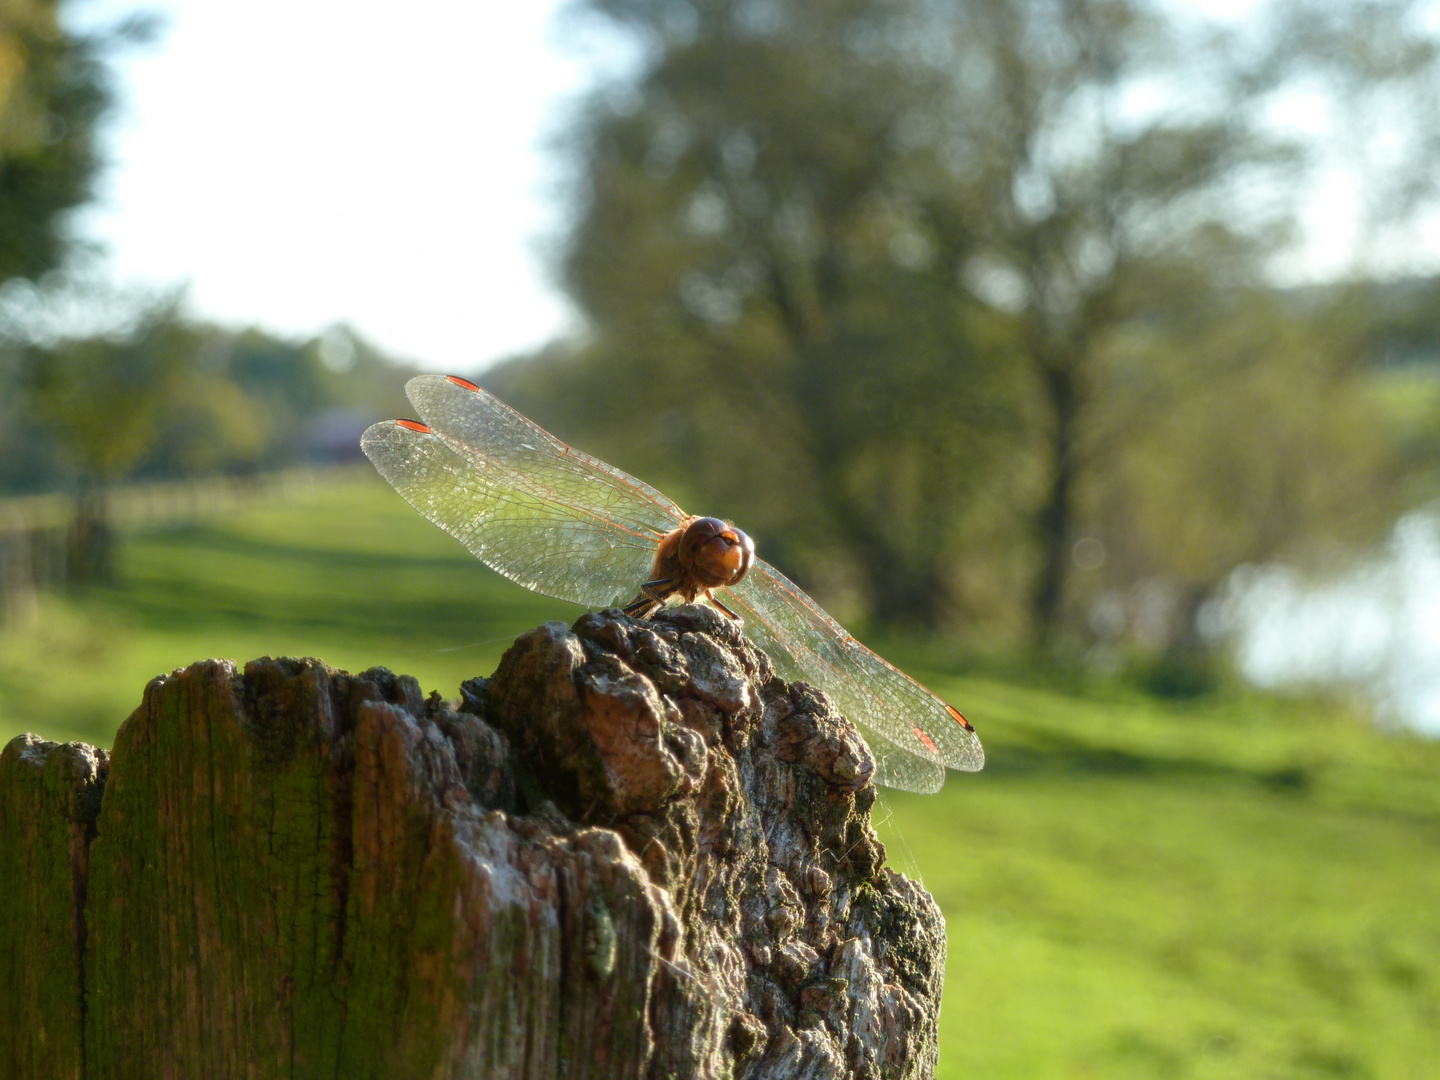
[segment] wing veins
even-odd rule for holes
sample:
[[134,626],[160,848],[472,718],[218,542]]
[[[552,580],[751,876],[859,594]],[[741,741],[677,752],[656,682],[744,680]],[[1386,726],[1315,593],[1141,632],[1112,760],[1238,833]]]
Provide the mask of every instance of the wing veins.
[[[791,661],[804,677],[808,675],[807,668],[833,674],[835,683],[842,686],[861,703],[866,696],[867,688],[864,683],[813,648],[798,641],[794,635],[775,620],[764,616],[748,597],[737,594],[735,590],[727,590],[727,600],[734,602],[738,608],[751,614],[789,655]],[[914,749],[900,743],[896,738],[879,726],[867,715],[849,716],[852,721],[862,724],[878,738],[899,753],[920,759],[943,768],[945,763],[938,754],[934,754],[923,747]],[[843,645],[848,636],[842,632],[835,639]],[[838,624],[827,617],[827,622],[838,630]],[[811,604],[811,609],[823,615]],[[873,686],[868,692],[875,693]]]
[[[628,523],[567,498],[564,492],[537,482],[530,482],[521,470],[493,454],[488,453],[472,444],[441,432],[431,432],[455,454],[477,471],[473,482],[486,488],[488,497],[525,509],[555,507],[561,508],[566,513],[553,515],[556,519],[581,521],[589,519],[610,527],[615,531],[653,545],[665,534],[644,523]],[[503,492],[515,492],[526,496],[534,502],[526,503],[509,497]],[[486,463],[486,472],[482,473],[480,461]],[[503,477],[489,478],[496,473],[504,473]]]

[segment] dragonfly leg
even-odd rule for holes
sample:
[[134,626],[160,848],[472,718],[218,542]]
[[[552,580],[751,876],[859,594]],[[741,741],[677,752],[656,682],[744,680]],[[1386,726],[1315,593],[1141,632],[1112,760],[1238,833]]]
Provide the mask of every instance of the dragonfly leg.
[[665,600],[677,590],[677,578],[662,578],[643,583],[638,596],[623,608],[624,613],[633,617],[648,618],[665,605]]
[[731,610],[711,593],[707,593],[709,599],[712,604],[733,621],[738,622],[743,622],[740,616]]

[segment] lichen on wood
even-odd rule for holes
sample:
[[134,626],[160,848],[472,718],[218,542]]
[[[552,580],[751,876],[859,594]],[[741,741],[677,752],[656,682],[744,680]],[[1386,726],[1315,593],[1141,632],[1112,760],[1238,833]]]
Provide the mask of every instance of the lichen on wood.
[[88,850],[78,886],[44,860],[61,843],[57,801],[45,823],[10,808],[34,804],[40,780],[12,742],[0,764],[0,835],[38,854],[24,864],[35,899],[10,905],[0,928],[7,949],[19,926],[66,902],[78,913],[69,996],[44,998],[58,1018],[67,1004],[79,1070],[15,1075],[271,1077],[928,1077],[933,1069],[944,954],[944,922],[924,890],[889,870],[869,820],[874,762],[862,739],[816,690],[777,679],[767,658],[711,608],[679,606],[643,622],[610,611],[541,627],[517,639],[492,678],[467,681],[453,704],[382,668],[347,676],[313,660],[208,661],[154,681],[116,738],[106,780],[99,751],[88,791],[104,790],[103,807],[83,825]]

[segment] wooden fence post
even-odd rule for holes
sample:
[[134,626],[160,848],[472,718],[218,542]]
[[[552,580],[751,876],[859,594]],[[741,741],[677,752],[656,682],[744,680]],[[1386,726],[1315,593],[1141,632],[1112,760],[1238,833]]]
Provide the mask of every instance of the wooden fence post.
[[944,952],[944,922],[929,895],[888,868],[870,824],[872,756],[853,728],[813,689],[785,685],[728,620],[705,608],[679,607],[643,623],[609,611],[522,635],[491,679],[466,682],[457,708],[382,668],[348,676],[314,660],[207,661],[151,682],[110,753],[21,737],[0,756],[0,1073],[8,1077],[646,1077],[929,1077],[934,1069]]
[[84,1007],[85,907],[89,848],[94,835],[108,763],[106,752],[78,743],[54,744],[27,735],[14,738],[0,754],[0,1076],[76,1080],[84,1076]]

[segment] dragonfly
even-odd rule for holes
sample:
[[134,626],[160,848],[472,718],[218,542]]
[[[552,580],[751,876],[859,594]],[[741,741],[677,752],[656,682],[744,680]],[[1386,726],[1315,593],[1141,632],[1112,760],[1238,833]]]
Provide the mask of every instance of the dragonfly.
[[975,771],[983,767],[984,752],[972,725],[961,713],[854,638],[792,581],[756,555],[751,538],[727,521],[690,515],[652,486],[567,445],[474,383],[455,376],[421,375],[408,381],[405,392],[421,419],[395,419],[370,426],[360,444],[379,472],[413,508],[459,541],[492,569],[532,591],[593,608],[623,607],[629,615],[648,618],[673,600],[708,602],[738,623],[787,681],[803,680],[821,689],[862,732],[876,761],[876,783],[922,794],[940,790],[948,770]]

